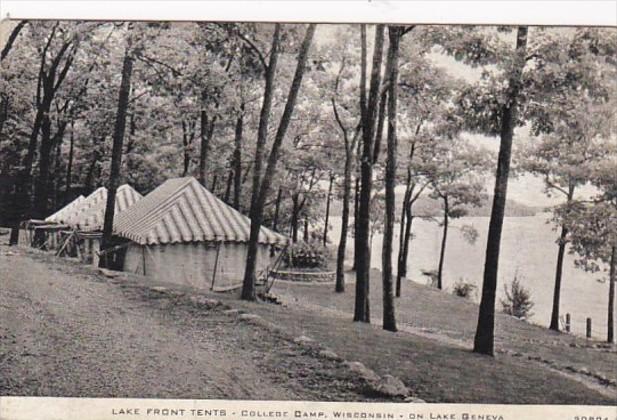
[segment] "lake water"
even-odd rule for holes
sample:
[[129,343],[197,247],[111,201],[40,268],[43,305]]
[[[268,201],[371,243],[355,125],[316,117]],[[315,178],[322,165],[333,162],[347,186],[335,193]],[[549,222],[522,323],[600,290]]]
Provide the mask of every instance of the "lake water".
[[[549,223],[547,214],[530,217],[506,217],[504,223],[499,264],[498,299],[504,296],[504,284],[510,284],[516,273],[523,286],[530,290],[534,304],[532,322],[548,327],[551,313],[557,250],[556,242],[557,233]],[[570,313],[572,318],[572,331],[577,334],[585,335],[585,318],[592,317],[593,337],[602,338],[606,337],[608,294],[607,273],[588,273],[574,266],[574,256],[566,254],[562,283],[561,304],[561,316]],[[477,285],[475,300],[479,302],[489,218],[485,217],[466,217],[452,221],[449,231],[444,268],[443,286],[447,291],[451,291],[454,284],[460,279]],[[415,218],[413,225],[413,235],[408,262],[408,278],[419,283],[428,284],[428,279],[421,271],[436,270],[438,263],[442,229],[437,223]],[[373,240],[371,266],[381,270],[382,235],[376,234]],[[464,239],[460,228],[465,225],[472,225],[478,232],[478,238],[473,246]],[[340,235],[341,218],[337,217],[332,220],[329,236],[333,243],[337,245]],[[395,226],[393,265],[398,254],[398,226]],[[353,256],[353,239],[349,239],[348,256],[350,266]],[[498,300],[497,310],[502,309]],[[604,283],[597,280],[604,279]]]

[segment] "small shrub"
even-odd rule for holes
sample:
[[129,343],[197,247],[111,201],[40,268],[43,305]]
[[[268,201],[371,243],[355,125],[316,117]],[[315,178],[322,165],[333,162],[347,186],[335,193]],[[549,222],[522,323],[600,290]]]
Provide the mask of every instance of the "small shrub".
[[463,278],[459,278],[459,280],[454,284],[453,289],[453,294],[459,297],[466,298],[471,298],[475,295],[475,291],[477,287],[474,283],[466,282]]
[[313,241],[311,242],[298,242],[293,244],[288,247],[284,258],[288,267],[299,268],[326,268],[328,264],[329,250],[317,241]]
[[534,305],[531,299],[531,293],[521,285],[518,274],[516,274],[510,286],[504,285],[504,287],[506,298],[500,300],[504,311],[502,312],[520,319],[529,319],[533,314],[531,311]]

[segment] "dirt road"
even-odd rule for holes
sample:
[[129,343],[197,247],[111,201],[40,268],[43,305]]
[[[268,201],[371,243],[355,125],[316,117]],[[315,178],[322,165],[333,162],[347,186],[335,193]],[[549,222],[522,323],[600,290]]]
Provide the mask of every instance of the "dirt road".
[[242,322],[220,309],[203,311],[131,284],[114,284],[108,279],[76,263],[0,246],[0,395],[119,397],[195,398],[346,400],[366,399],[356,392],[353,385],[337,367],[307,353],[293,343]]

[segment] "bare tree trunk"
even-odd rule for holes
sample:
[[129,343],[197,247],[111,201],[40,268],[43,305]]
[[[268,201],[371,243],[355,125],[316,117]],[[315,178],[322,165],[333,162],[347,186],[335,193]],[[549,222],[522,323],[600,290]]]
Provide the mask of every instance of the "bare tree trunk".
[[384,25],[376,25],[369,95],[367,103],[363,92],[361,92],[361,101],[363,132],[363,150],[361,162],[361,184],[358,215],[356,238],[356,295],[354,313],[354,321],[370,323],[369,300],[370,274],[370,205],[372,189],[372,167],[373,161],[372,156],[380,86],[381,82],[381,67],[383,55],[384,33]]
[[398,139],[397,141],[397,97],[399,45],[401,33],[401,28],[396,26],[388,26],[389,44],[386,69],[390,69],[387,75],[389,79],[388,98],[388,111],[387,152],[385,182],[385,216],[382,255],[383,321],[383,329],[390,331],[397,331],[393,290],[393,280],[392,253],[395,217],[395,193]]
[[[39,151],[39,173],[35,183],[33,207],[33,217],[41,219],[46,215],[48,204],[49,195],[48,186],[49,171],[51,162],[51,152],[52,148],[51,131],[51,121],[47,113],[43,120],[41,127],[41,141]],[[36,238],[34,243],[37,243]]]
[[241,106],[241,112],[236,120],[234,142],[233,162],[234,178],[234,208],[240,211],[240,205],[242,185],[242,160],[243,126],[243,121],[244,103]]
[[214,173],[210,189],[212,193],[216,195],[216,191],[218,183],[218,173]]
[[208,141],[207,137],[208,125],[208,117],[206,111],[202,109],[200,112],[200,138],[201,142],[200,146],[199,165],[199,181],[202,186],[206,187],[206,165],[208,149]]
[[70,140],[68,161],[67,166],[65,188],[65,199],[69,199],[71,187],[72,179],[72,170],[74,155],[74,120],[71,120],[71,129]]
[[614,329],[615,323],[614,314],[615,316],[615,284],[617,280],[617,245],[613,245],[611,248],[611,255],[609,273],[609,289],[608,308],[608,312],[607,341],[609,343],[615,343]]
[[229,169],[228,171],[228,175],[226,183],[224,198],[225,203],[229,204],[230,203],[230,199],[234,175],[233,169]]
[[411,243],[411,237],[412,223],[414,218],[411,211],[411,202],[406,209],[406,214],[405,219],[406,219],[403,243],[402,253],[399,258],[399,267],[397,277],[396,296],[399,297],[401,296],[402,279],[407,277],[407,267],[409,256],[409,251]]
[[305,218],[304,221],[304,236],[303,238],[304,242],[309,242],[309,222],[308,218]]
[[[562,224],[560,237],[558,243],[558,250],[555,275],[555,279],[552,310],[549,329],[556,331],[560,330],[559,320],[560,316],[560,296],[563,272],[563,265],[567,240],[568,230],[566,226]],[[570,204],[574,195],[574,187],[572,183],[570,183],[567,198],[567,204]]]
[[[256,300],[255,287],[256,280],[255,275],[258,239],[263,217],[263,210],[268,191],[276,170],[276,166],[279,156],[279,150],[288,129],[301,85],[310,48],[315,30],[315,24],[309,24],[299,52],[296,69],[282,115],[268,159],[266,170],[262,179],[260,179],[262,155],[267,133],[267,122],[270,112],[270,105],[266,106],[266,97],[272,99],[273,81],[275,66],[268,66],[268,74],[272,70],[272,78],[268,83],[268,76],[264,93],[264,105],[262,109],[262,117],[267,113],[265,120],[266,124],[262,127],[262,120],[260,116],[260,125],[258,131],[258,143],[256,148],[254,181],[250,215],[251,223],[250,236],[241,298],[245,300]],[[271,65],[273,56],[275,64],[278,53],[278,48],[281,25],[277,24],[273,41],[273,47],[271,51]]]
[[550,325],[549,327],[551,330],[558,331],[560,330],[559,320],[560,314],[560,294],[562,279],[563,265],[566,243],[566,238],[568,234],[568,230],[566,226],[562,226],[558,246],[557,264],[556,267],[552,309]]
[[[45,71],[47,58],[47,53],[56,33],[59,24],[57,21],[50,33],[45,46],[42,51],[41,55],[41,59],[37,82],[36,101],[36,112],[32,130],[30,136],[27,151],[23,161],[23,168],[17,180],[15,188],[13,208],[14,214],[9,245],[16,245],[19,237],[19,225],[21,219],[27,217],[29,212],[32,210],[30,197],[32,186],[32,169],[37,146],[38,138],[44,118],[49,115],[52,101],[55,93],[54,82],[56,82],[55,88],[59,87],[63,77],[56,81],[55,77],[50,81],[50,75],[55,74],[60,61],[62,57],[71,43],[65,43],[50,64],[48,72]],[[5,47],[7,55],[11,47],[7,45]]]
[[324,229],[323,236],[323,247],[327,246],[327,237],[329,226],[330,204],[331,203],[332,189],[334,180],[334,176],[330,175],[329,185],[326,203],[326,209]]
[[187,130],[187,125],[185,120],[183,118],[182,123],[183,147],[183,168],[182,177],[186,177],[188,174],[190,162],[189,143],[189,138]]
[[[383,134],[383,129],[386,115],[385,114],[387,101],[387,97],[389,93],[388,90],[384,90],[380,97],[378,115],[376,132],[375,133],[375,139],[372,158],[374,164],[378,161],[381,150],[381,146]],[[385,74],[388,75],[390,70],[386,64]]]
[[282,198],[282,189],[280,186],[277,193],[277,196],[275,206],[275,211],[273,223],[273,229],[274,231],[278,231],[278,226],[279,216],[280,206]]
[[298,226],[299,222],[298,218],[299,214],[299,202],[298,193],[294,193],[292,196],[292,209],[291,226],[291,230],[292,242],[294,243],[298,242]]
[[357,232],[358,220],[359,200],[360,182],[360,178],[356,177],[355,181],[354,196],[354,253],[352,271],[356,272],[357,266],[357,254],[355,251],[355,241]]
[[347,241],[349,220],[351,187],[351,168],[353,155],[349,147],[346,151],[345,165],[344,169],[342,209],[341,224],[341,232],[337,254],[336,277],[335,291],[342,294],[345,290],[344,265]]
[[406,267],[407,265],[406,256],[404,256],[405,240],[405,229],[407,225],[407,205],[410,199],[411,193],[412,193],[410,183],[411,181],[409,171],[402,205],[401,206],[401,211],[399,235],[399,250],[397,260],[397,273],[395,294],[396,298],[401,296],[401,286],[402,280],[406,275]]
[[[205,110],[202,110],[200,114],[200,137],[201,141],[200,148],[199,171],[199,182],[206,188],[207,167],[209,151],[212,138],[217,117],[208,118]],[[214,190],[214,186],[211,188]]]
[[437,277],[437,288],[441,291],[443,288],[443,270],[445,258],[446,245],[447,241],[448,226],[449,222],[449,208],[447,195],[443,197],[444,203],[443,226],[443,231],[438,268]]
[[516,53],[518,57],[518,67],[515,72],[510,78],[508,97],[506,103],[502,106],[500,137],[500,147],[498,157],[494,194],[488,234],[482,291],[477,328],[474,340],[474,352],[494,356],[494,329],[495,305],[501,237],[507,194],[507,186],[510,166],[514,127],[516,123],[518,97],[521,89],[521,75],[524,65],[528,28],[520,26],[517,31]]
[[262,167],[269,122],[274,91],[274,80],[279,52],[281,25],[276,23],[273,36],[268,65],[265,68],[265,81],[264,92],[259,122],[253,169],[251,204],[250,205],[249,216],[251,220],[251,230],[242,290],[241,297],[244,300],[256,300],[255,287],[255,273],[257,250],[258,229],[256,225],[261,225],[262,219],[258,206]]
[[[130,26],[123,63],[116,119],[114,128],[111,166],[104,220],[103,233],[101,244],[101,249],[105,250],[111,246],[115,208],[115,198],[120,178],[123,144],[126,122],[126,114],[128,106],[131,84],[131,80],[133,65],[133,58],[131,49]],[[107,258],[101,258],[98,265],[105,268]]]

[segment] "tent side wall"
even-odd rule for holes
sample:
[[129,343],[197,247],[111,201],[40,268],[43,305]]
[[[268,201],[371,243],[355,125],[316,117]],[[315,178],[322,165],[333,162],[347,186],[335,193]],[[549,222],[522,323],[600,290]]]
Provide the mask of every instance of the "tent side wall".
[[[243,278],[246,258],[248,248],[246,243],[214,242],[201,242],[194,243],[142,246],[132,242],[127,249],[124,264],[124,271],[144,275],[154,280],[189,286],[200,289],[220,291],[233,289],[241,286]],[[257,270],[263,270],[270,264],[269,251],[269,245],[259,245],[258,254]]]

